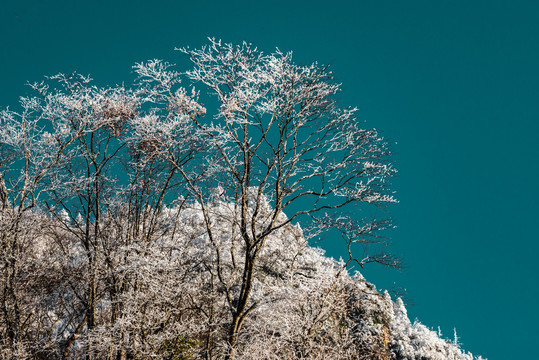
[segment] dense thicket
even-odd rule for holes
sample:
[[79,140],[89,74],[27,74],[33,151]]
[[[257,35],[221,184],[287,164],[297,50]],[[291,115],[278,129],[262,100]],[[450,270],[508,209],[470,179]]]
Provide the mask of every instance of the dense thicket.
[[[208,237],[204,235],[204,221],[200,206],[184,206],[164,210],[158,222],[159,234],[150,241],[129,243],[121,233],[128,227],[127,216],[119,211],[106,217],[103,224],[110,243],[96,255],[97,269],[95,322],[91,330],[86,326],[87,308],[84,294],[87,287],[88,262],[85,248],[64,223],[41,214],[30,213],[23,218],[19,256],[24,260],[17,272],[16,287],[19,311],[24,321],[20,326],[21,335],[15,348],[7,342],[5,317],[2,322],[3,336],[2,353],[4,359],[81,359],[87,356],[90,344],[94,358],[173,359],[222,358],[229,352],[228,327],[232,318],[222,289],[216,281],[212,269],[217,259]],[[321,250],[309,246],[299,226],[287,225],[270,236],[258,262],[253,286],[252,301],[257,304],[246,320],[238,337],[236,357],[242,359],[472,359],[472,355],[461,352],[457,344],[442,339],[434,332],[417,322],[411,324],[402,301],[393,302],[387,293],[380,293],[358,273],[350,278],[342,264],[324,256]],[[208,210],[223,219],[212,226],[221,246],[224,262],[231,261],[232,254],[243,250],[233,248],[228,235],[234,223],[234,204],[217,201],[208,205]]]

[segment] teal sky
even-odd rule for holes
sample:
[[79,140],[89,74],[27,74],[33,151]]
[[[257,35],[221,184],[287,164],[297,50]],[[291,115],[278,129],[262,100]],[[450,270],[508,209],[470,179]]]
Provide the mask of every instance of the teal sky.
[[[0,106],[15,107],[19,96],[29,93],[23,83],[42,79],[43,75],[75,71],[91,75],[100,84],[113,84],[131,80],[131,64],[156,57],[183,64],[186,60],[172,48],[182,46],[200,47],[210,35],[228,42],[248,41],[267,51],[274,49],[293,50],[298,63],[318,62],[331,65],[343,88],[342,103],[360,108],[360,118],[396,142],[394,160],[400,172],[394,183],[400,203],[391,210],[398,227],[392,234],[392,251],[402,256],[407,267],[402,273],[372,265],[362,273],[379,288],[404,287],[414,305],[409,307],[409,315],[436,329],[437,325],[450,338],[456,328],[464,348],[491,359],[530,359],[536,356],[539,283],[538,279],[539,151],[539,2],[509,1],[281,1],[101,1],[18,1],[4,2],[0,11]],[[338,256],[338,249],[326,241],[324,245],[331,255]]]

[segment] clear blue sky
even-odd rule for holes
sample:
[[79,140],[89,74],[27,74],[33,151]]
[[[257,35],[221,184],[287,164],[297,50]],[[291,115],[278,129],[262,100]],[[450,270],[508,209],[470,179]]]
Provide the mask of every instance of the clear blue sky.
[[[209,35],[231,42],[249,41],[263,49],[294,50],[297,61],[330,64],[344,88],[343,103],[360,107],[360,118],[397,142],[394,159],[400,172],[394,183],[400,203],[391,210],[399,227],[392,232],[393,251],[403,257],[408,269],[398,272],[375,266],[365,269],[364,275],[380,288],[404,287],[413,303],[408,314],[451,337],[455,326],[465,349],[492,359],[530,359],[536,356],[539,284],[537,270],[539,247],[538,222],[539,132],[539,2],[510,1],[271,1],[100,1],[18,1],[4,2],[0,11],[0,106],[15,106],[19,95],[27,93],[24,82],[40,80],[45,75],[76,70],[93,76],[99,84],[129,82],[132,63],[158,57],[173,62],[185,62],[174,46],[200,46]],[[339,255],[330,242],[325,244],[330,254]]]

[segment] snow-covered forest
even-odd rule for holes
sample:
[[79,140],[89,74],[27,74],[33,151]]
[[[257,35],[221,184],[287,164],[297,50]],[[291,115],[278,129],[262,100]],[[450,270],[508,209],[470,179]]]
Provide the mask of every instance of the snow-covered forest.
[[[395,267],[400,262],[385,250],[384,234],[393,226],[384,209],[395,201],[389,180],[396,173],[391,163],[389,146],[376,130],[360,127],[355,108],[342,107],[337,100],[340,87],[327,67],[316,64],[301,66],[294,63],[291,53],[264,54],[247,43],[236,46],[213,40],[204,48],[179,50],[191,59],[193,67],[183,73],[165,61],[153,60],[133,66],[138,79],[130,86],[98,87],[86,76],[58,74],[31,86],[37,95],[21,99],[21,110],[4,109],[0,115],[0,359],[471,359],[478,359],[460,349],[457,341],[448,341],[418,322],[410,323],[403,301],[382,293],[355,271],[372,262]],[[342,260],[331,259],[312,244],[324,237],[344,243]]]

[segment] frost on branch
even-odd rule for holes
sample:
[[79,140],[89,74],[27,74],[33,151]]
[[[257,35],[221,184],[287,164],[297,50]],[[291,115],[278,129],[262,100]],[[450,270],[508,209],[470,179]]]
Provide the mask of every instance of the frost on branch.
[[[136,81],[130,86],[96,87],[87,76],[60,74],[31,85],[38,95],[21,99],[21,111],[4,110],[0,113],[0,359],[446,359],[473,359],[419,323],[411,324],[400,301],[393,302],[358,275],[348,276],[349,266],[375,263],[397,267],[400,261],[386,252],[385,232],[393,227],[384,207],[396,201],[389,182],[396,172],[391,163],[389,145],[377,130],[360,128],[356,108],[343,107],[336,99],[341,87],[327,67],[316,64],[296,65],[291,54],[277,51],[266,55],[250,44],[232,45],[213,40],[204,48],[180,50],[191,59],[193,68],[183,73],[161,59],[135,64]],[[343,243],[344,260],[334,261],[309,245],[325,238]],[[207,96],[214,109],[207,109],[199,98]]]

